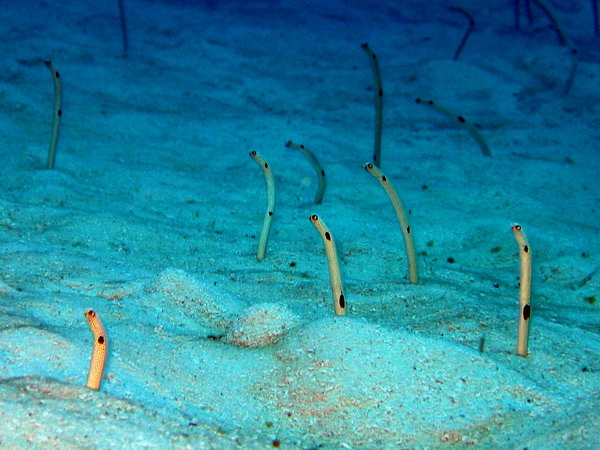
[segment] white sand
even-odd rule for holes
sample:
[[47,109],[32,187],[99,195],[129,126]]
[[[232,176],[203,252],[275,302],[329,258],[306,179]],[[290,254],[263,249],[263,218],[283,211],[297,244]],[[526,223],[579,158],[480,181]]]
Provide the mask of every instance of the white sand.
[[[451,59],[466,27],[465,17],[448,10],[446,2],[412,0],[371,2],[263,1],[215,2],[127,0],[130,58],[122,58],[117,3],[32,1],[3,4],[0,14],[3,29],[1,70],[0,285],[0,447],[39,448],[418,448],[457,447],[554,449],[600,447],[600,186],[600,115],[599,38],[594,36],[589,2],[546,1],[579,51],[577,74],[569,94],[562,93],[572,60],[538,9],[531,27],[523,16],[521,33],[514,29],[512,2],[455,1],[474,14],[477,25],[458,62]],[[385,95],[382,170],[392,181],[408,210],[418,255],[421,284],[409,285],[401,233],[384,190],[361,167],[371,158],[373,135],[373,78],[361,42],[368,42],[380,60]],[[530,356],[515,355],[519,289],[519,250],[510,230],[511,221],[522,223],[534,255]],[[323,242],[307,217],[319,213],[336,237],[345,287],[347,316],[335,318]],[[93,339],[82,312],[93,307],[108,333],[109,359],[100,393],[85,388]],[[266,258],[260,263],[255,258],[266,203],[263,175],[247,152],[260,151],[275,173],[276,207]],[[53,105],[52,80],[42,61],[51,58],[61,75],[64,92],[63,115],[55,170],[45,170]],[[431,98],[473,122],[490,146],[493,157],[487,159],[469,134],[435,111],[415,103],[416,97]],[[323,204],[312,204],[318,180],[306,158],[283,145],[288,139],[311,148],[328,174]]]

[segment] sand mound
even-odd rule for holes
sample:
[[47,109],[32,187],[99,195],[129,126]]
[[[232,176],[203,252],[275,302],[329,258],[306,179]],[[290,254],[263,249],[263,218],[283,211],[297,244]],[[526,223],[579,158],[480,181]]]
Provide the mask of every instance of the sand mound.
[[291,312],[288,308],[282,305],[267,303],[250,306],[240,317],[238,317],[235,321],[232,327],[227,333],[225,337],[225,341],[231,344],[243,347],[260,347],[275,344],[290,329],[296,326],[299,320],[297,316]]
[[146,289],[150,301],[167,316],[176,321],[182,316],[192,320],[196,324],[216,333],[223,332],[231,326],[236,316],[245,308],[245,304],[240,300],[234,298],[212,285],[202,282],[181,269],[167,268],[161,272],[151,284]]
[[78,386],[43,377],[0,378],[0,434],[3,446],[10,448],[28,448],[42,446],[48,448],[74,449],[79,448],[217,448],[228,449],[266,445],[266,440],[249,443],[242,438],[225,436],[216,429],[203,423],[191,423],[183,417],[162,417],[155,411],[129,401],[116,398]]
[[337,318],[322,320],[303,327],[286,338],[277,357],[287,363],[278,367],[269,387],[261,387],[257,394],[280,411],[278,425],[283,427],[300,428],[311,438],[310,444],[342,442],[350,446],[436,444],[443,442],[475,444],[500,427],[512,416],[527,416],[546,406],[550,400],[536,393],[536,387],[517,373],[485,358],[479,353],[450,342],[417,336],[409,333],[395,332],[357,320]]

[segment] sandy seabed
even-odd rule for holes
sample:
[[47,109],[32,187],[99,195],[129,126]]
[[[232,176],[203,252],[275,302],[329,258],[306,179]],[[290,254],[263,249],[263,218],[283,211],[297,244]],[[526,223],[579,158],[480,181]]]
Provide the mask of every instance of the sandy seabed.
[[[600,289],[599,146],[600,55],[587,2],[546,1],[579,54],[576,74],[568,93],[563,92],[573,63],[567,46],[561,46],[542,11],[534,8],[532,24],[522,15],[520,31],[515,28],[512,2],[455,2],[473,13],[477,26],[456,62],[452,58],[468,23],[444,2],[325,2],[301,1],[204,2],[126,1],[130,52],[123,58],[117,5],[85,1],[70,4],[34,0],[3,5],[0,74],[2,161],[0,184],[0,443],[1,447],[99,448],[422,448],[457,447],[554,449],[600,447],[600,319],[597,300]],[[382,168],[408,210],[421,282],[409,284],[403,242],[393,209],[383,189],[362,167],[372,156],[374,119],[373,74],[361,43],[367,42],[379,58],[384,89]],[[533,258],[532,316],[528,358],[515,355],[519,291],[519,249],[509,226],[518,221],[527,234]],[[320,236],[308,219],[318,213],[335,236],[346,297],[346,316],[334,316],[327,261]],[[83,314],[88,307],[97,312],[107,331],[109,357],[100,392],[85,388],[93,339]],[[266,198],[263,173],[247,153],[254,150],[266,158],[275,176],[276,204],[265,260],[255,260]],[[45,170],[54,101],[52,79],[43,61],[51,59],[61,74],[64,102],[55,170]],[[470,134],[443,114],[415,102],[416,98],[432,99],[468,119],[488,143],[492,157],[484,156]],[[290,139],[311,149],[326,171],[327,186],[322,204],[313,204],[318,178],[304,155],[283,145]]]

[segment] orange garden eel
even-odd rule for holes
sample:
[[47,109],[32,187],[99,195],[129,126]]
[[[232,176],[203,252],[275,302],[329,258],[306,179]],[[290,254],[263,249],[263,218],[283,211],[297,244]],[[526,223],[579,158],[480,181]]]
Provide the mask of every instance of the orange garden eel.
[[93,348],[87,382],[86,385],[89,389],[99,390],[101,383],[106,362],[108,348],[108,343],[106,333],[101,321],[95,311],[88,309],[84,313],[94,338]]
[[336,315],[345,315],[345,311],[346,303],[344,294],[337,253],[334,239],[326,224],[315,214],[310,215],[310,221],[321,234],[324,245],[329,267],[329,272],[335,311]]
[[251,151],[250,156],[260,165],[263,170],[266,184],[267,198],[267,208],[264,219],[257,252],[257,260],[261,261],[265,258],[266,251],[272,219],[274,213],[275,199],[274,177],[271,169],[268,163],[255,151]]
[[418,284],[419,278],[416,257],[416,253],[412,233],[405,210],[393,186],[385,175],[377,167],[370,163],[364,165],[366,171],[378,180],[386,192],[395,210],[396,214],[401,230],[406,251],[408,263],[409,281],[413,284]]
[[520,260],[520,286],[519,309],[518,334],[517,347],[516,354],[526,357],[528,353],[529,323],[531,312],[530,300],[531,294],[531,282],[532,268],[530,247],[525,234],[522,229],[521,225],[512,223],[511,227],[515,238],[519,246]]

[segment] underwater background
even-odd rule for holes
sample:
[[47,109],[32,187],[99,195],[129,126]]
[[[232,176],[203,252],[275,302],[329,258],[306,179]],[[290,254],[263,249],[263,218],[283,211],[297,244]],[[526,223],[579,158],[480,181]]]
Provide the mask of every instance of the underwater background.
[[[457,447],[555,449],[600,447],[600,184],[600,45],[594,1],[568,0],[237,1],[143,0],[58,2],[27,0],[3,2],[0,12],[0,106],[0,446],[7,448],[434,448]],[[527,257],[531,256],[531,296],[526,311],[529,335],[526,357],[515,352],[528,282],[523,284]],[[92,349],[99,345],[108,352],[99,390],[86,387]],[[411,228],[400,224],[386,190],[394,187]],[[84,312],[93,310],[104,326],[101,342],[90,330]],[[528,241],[525,253],[510,229],[518,222]],[[367,162],[382,170],[379,181],[364,169]],[[411,238],[416,252],[406,251],[405,240]],[[328,227],[321,235],[313,217]],[[418,270],[418,280],[409,278],[409,267]]]

